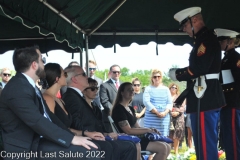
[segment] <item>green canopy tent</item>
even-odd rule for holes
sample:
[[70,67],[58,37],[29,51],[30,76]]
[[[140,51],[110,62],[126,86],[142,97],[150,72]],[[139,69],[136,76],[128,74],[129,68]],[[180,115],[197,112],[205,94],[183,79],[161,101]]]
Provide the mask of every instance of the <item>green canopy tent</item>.
[[[106,18],[104,16],[112,13],[123,3],[115,0],[109,1],[100,0],[98,1],[91,0],[87,1],[81,0],[76,0],[72,1],[66,0],[47,0],[49,1],[41,0],[0,0],[0,21],[2,22],[0,26],[1,31],[0,38],[0,54],[18,47],[30,44],[38,44],[40,47],[42,52],[47,52],[54,49],[62,49],[68,52],[81,52],[85,45],[83,37],[83,34],[87,35],[87,26]],[[81,60],[81,54],[80,55]]]
[[123,46],[128,46],[134,42],[140,44],[147,44],[151,41],[155,41],[158,44],[164,44],[168,42],[172,42],[176,45],[182,45],[186,43],[192,43],[192,39],[182,32],[178,31],[178,23],[173,19],[173,15],[177,12],[188,7],[194,6],[198,6],[202,7],[202,13],[206,23],[209,28],[222,28],[231,29],[240,32],[240,22],[239,11],[240,1],[238,0],[156,0],[0,0],[0,54],[17,47],[31,43],[38,44],[43,52],[47,52],[53,49],[62,49],[68,52],[81,52],[84,47],[86,50],[86,56],[88,48],[94,48],[98,45],[105,47],[111,47],[116,44]]
[[128,46],[134,42],[140,44],[147,44],[151,41],[155,41],[158,44],[164,44],[170,42],[176,45],[182,45],[186,43],[192,44],[192,39],[184,33],[178,30],[178,22],[173,19],[173,15],[177,12],[185,8],[193,6],[198,6],[202,7],[202,13],[207,26],[212,29],[217,27],[231,29],[240,32],[240,22],[238,17],[240,1],[234,0],[219,0],[217,1],[209,0],[135,0],[0,0],[0,19],[1,23],[0,27],[1,31],[0,38],[0,53],[13,49],[21,44],[32,43],[36,43],[47,52],[52,49],[63,49],[69,52],[81,52],[84,47],[87,55],[88,48],[94,48],[98,45],[105,47],[111,47],[118,43],[121,46]]

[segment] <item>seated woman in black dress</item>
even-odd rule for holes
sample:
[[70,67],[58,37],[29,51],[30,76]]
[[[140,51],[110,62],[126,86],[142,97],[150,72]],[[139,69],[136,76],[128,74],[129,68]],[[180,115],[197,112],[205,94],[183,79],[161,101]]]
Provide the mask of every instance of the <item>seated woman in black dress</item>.
[[[114,103],[112,111],[112,117],[119,131],[125,133],[129,135],[142,135],[146,133],[152,132],[156,132],[159,133],[156,129],[150,128],[146,128],[140,127],[138,123],[136,118],[134,109],[131,107],[129,107],[129,103],[131,102],[132,98],[134,95],[134,90],[132,84],[128,82],[126,82],[121,84],[118,90],[117,96]],[[141,148],[142,150],[146,150],[151,152],[156,153],[153,159],[154,160],[166,160],[170,152],[170,147],[171,146],[164,142],[156,141],[149,141],[147,138],[143,137],[141,139]]]
[[[86,101],[91,108],[92,112],[98,121],[103,123],[99,124],[98,122],[97,125],[98,127],[96,128],[100,129],[95,131],[100,131],[107,136],[107,135],[111,137],[111,138],[116,137],[117,134],[113,132],[109,133],[107,133],[106,126],[104,126],[105,123],[104,122],[105,119],[108,119],[108,115],[103,110],[104,108],[96,103],[94,100],[97,94],[99,87],[98,88],[98,83],[95,79],[89,78],[88,79],[89,87],[85,88],[86,89],[82,92]],[[141,149],[140,145],[139,143],[133,145],[136,145],[137,151],[138,152],[140,153]],[[95,123],[92,123],[92,125],[95,125]],[[90,114],[88,114],[89,116],[90,118]],[[102,127],[102,129],[99,128],[100,127]],[[91,120],[94,121],[94,119]],[[139,160],[139,159],[140,158],[136,159]]]
[[[72,132],[77,136],[83,136],[81,131],[70,128],[72,122],[72,118],[65,108],[63,100],[56,97],[57,92],[61,89],[60,88],[67,85],[66,80],[67,75],[59,64],[55,63],[50,63],[46,64],[44,69],[46,74],[47,89],[43,94],[43,96],[51,112],[55,114],[58,119]],[[105,158],[106,159],[112,159],[112,153],[111,153],[113,149],[109,143],[105,141],[105,138],[102,133],[98,132],[88,132],[84,133],[84,136],[90,137],[85,139],[89,139],[91,138],[93,142],[98,144],[101,147],[102,151],[109,151],[104,154]],[[52,123],[59,123],[59,121],[54,118]],[[59,125],[62,126],[62,124]]]

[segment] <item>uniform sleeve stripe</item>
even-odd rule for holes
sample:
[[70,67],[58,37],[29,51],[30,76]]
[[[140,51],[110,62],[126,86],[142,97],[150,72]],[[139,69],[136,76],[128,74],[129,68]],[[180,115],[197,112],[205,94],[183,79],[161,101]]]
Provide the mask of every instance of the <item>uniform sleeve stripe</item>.
[[190,75],[192,76],[195,75],[191,72],[189,68],[187,70]]

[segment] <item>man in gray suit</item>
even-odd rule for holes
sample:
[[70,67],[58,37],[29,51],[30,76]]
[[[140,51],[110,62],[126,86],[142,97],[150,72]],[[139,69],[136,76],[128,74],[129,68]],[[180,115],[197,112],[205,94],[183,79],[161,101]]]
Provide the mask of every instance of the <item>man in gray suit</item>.
[[104,108],[105,112],[109,115],[113,105],[115,99],[117,94],[118,87],[120,86],[121,82],[119,80],[121,73],[121,71],[120,66],[115,64],[116,65],[112,65],[110,68],[109,74],[111,78],[100,86],[100,100]]
[[[97,65],[95,61],[91,60],[88,61],[89,76],[90,78],[95,79],[98,83],[98,88],[103,82],[103,80],[96,76],[95,75],[96,67]],[[99,93],[98,91],[96,98],[93,100],[99,105],[101,104],[100,101]],[[85,70],[87,70],[87,68],[85,65]]]

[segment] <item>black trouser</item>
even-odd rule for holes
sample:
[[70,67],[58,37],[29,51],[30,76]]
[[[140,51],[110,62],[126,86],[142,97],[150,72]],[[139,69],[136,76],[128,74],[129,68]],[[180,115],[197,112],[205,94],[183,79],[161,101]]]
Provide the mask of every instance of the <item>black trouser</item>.
[[112,141],[107,141],[110,142],[113,147],[113,160],[133,160],[137,159],[137,153],[136,144],[130,141],[125,141],[116,140]]
[[[134,143],[130,141],[103,141],[91,140],[98,146],[98,150],[94,149],[88,150],[81,146],[70,145],[70,147],[69,148],[65,148],[47,140],[41,138],[41,142],[38,149],[38,158],[36,159],[42,159],[46,160],[57,159],[65,160],[74,159],[84,160],[85,159],[98,160],[102,159],[107,160],[132,160],[136,159],[137,153],[136,147],[135,143]],[[45,154],[50,154],[53,156],[49,157],[45,157],[48,156]],[[83,154],[83,157],[80,158],[80,154]],[[69,154],[72,157],[68,157]]]

